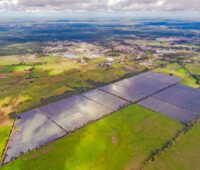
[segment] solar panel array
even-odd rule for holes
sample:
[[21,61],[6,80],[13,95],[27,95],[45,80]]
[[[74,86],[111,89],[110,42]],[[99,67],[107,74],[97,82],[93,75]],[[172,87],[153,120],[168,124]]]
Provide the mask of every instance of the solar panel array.
[[151,71],[145,73],[126,79],[117,82],[100,88],[102,90],[106,92],[117,96],[132,102],[136,102],[149,96],[174,84],[175,84],[180,81],[180,79],[176,77],[153,72]]
[[127,89],[116,84],[111,84],[106,86],[105,86],[101,88],[100,89],[104,91],[113,95],[115,95],[122,98],[128,100],[126,101],[135,102],[147,96],[143,95],[145,94],[139,93],[136,91],[130,90],[132,89]]
[[146,72],[142,74],[138,75],[141,77],[149,78],[150,79],[163,82],[166,83],[173,84],[178,83],[181,79],[177,77],[173,76],[165,75],[164,74],[151,71],[147,71],[149,72]]
[[27,112],[20,115],[20,118],[17,119],[15,125],[8,143],[7,148],[6,154],[4,158],[4,163],[6,163],[15,158],[22,153],[24,153],[28,151],[41,146],[65,135],[66,134],[64,130],[57,126],[52,122],[45,116],[36,110],[32,110],[32,111]]
[[155,111],[166,115],[172,118],[180,121],[184,123],[186,123],[195,119],[197,119],[196,118],[195,114],[192,113],[188,110],[183,109],[174,105],[164,102],[160,100],[158,100],[154,98],[150,97],[140,102],[139,104],[147,108],[151,109]]
[[154,96],[154,98],[158,99],[165,102],[175,105],[184,109],[191,110],[189,111],[196,112],[200,112],[200,92],[197,90],[193,88],[188,87],[180,85],[176,85]]
[[62,127],[68,132],[70,132],[81,127],[86,124],[90,122],[98,119],[112,112],[113,111],[99,104],[80,95],[78,95],[52,104],[39,108],[40,111],[53,121],[60,125]]
[[144,100],[139,103],[141,105],[148,108],[158,112],[162,113],[171,117],[184,123],[187,123],[200,117],[200,94],[199,90],[188,87],[187,87],[180,85],[175,85],[161,92],[154,95],[150,98]]
[[119,110],[121,108],[129,104],[129,102],[125,100],[110,94],[98,89],[94,90],[93,90],[89,92],[83,94],[83,96],[84,96],[91,100],[96,102],[101,105],[105,106],[107,108],[111,109],[113,111]]
[[[4,164],[16,157],[20,154],[41,146],[45,144],[55,140],[65,135],[69,132],[73,131],[89,123],[89,122],[97,120],[133,102],[137,102],[150,96],[180,81],[180,79],[174,77],[152,72],[148,72],[137,76],[114,83],[95,90],[90,91],[86,93],[75,96],[41,107],[31,111],[21,114],[19,119],[17,119],[14,128],[7,146],[6,152],[6,156],[4,158]],[[161,96],[156,96],[157,98],[162,98],[162,94]],[[153,103],[151,100],[150,104],[147,102],[149,106]],[[186,116],[183,120],[189,120]],[[172,108],[172,111],[177,109],[176,108]],[[167,105],[163,106],[163,107],[167,108]],[[162,103],[159,99],[158,102]]]

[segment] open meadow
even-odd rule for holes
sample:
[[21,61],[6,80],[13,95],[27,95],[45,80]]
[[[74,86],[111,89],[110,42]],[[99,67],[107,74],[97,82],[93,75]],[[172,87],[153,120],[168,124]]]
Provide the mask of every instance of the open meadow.
[[200,129],[200,122],[198,122],[190,131],[180,137],[174,146],[173,146],[168,150],[167,150],[161,155],[152,163],[148,166],[147,165],[146,170],[161,170],[159,169],[166,170],[199,170],[199,166],[200,156],[199,158],[200,151],[200,147],[199,143],[200,137],[199,133]]
[[193,74],[198,75],[200,75],[200,63],[196,63],[194,64],[186,64],[186,68]]

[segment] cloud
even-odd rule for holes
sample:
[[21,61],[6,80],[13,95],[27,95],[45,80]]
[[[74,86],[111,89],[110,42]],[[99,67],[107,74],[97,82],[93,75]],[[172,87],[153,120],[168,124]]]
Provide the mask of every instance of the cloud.
[[200,5],[199,0],[0,0],[0,11],[10,10],[11,11],[31,11],[35,12],[48,11],[50,12],[55,11],[75,11],[73,12],[80,11],[124,11],[199,11],[200,7]]

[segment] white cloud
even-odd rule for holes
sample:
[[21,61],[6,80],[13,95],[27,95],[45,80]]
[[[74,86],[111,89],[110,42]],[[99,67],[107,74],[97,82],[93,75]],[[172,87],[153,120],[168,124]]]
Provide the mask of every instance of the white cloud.
[[162,7],[166,1],[162,0],[158,1],[155,3],[155,6],[160,7]]
[[5,7],[7,6],[16,5],[18,4],[18,0],[1,0],[0,3],[0,7],[2,6],[6,6]]
[[123,2],[123,0],[108,0],[107,5],[109,7],[115,6],[116,5],[120,3],[121,2]]
[[198,12],[200,8],[200,4],[199,0],[0,0],[0,11],[8,10],[13,11],[48,11],[116,11],[120,10],[125,11],[194,11],[192,12],[197,11]]

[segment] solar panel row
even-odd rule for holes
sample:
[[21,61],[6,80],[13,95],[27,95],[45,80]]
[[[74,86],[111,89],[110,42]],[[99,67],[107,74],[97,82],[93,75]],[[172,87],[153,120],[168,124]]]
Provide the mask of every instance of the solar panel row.
[[197,90],[187,87],[180,85],[176,85],[162,92],[155,95],[154,98],[158,99],[165,102],[175,105],[184,109],[187,109],[192,111],[193,112],[200,112],[200,92]]
[[161,101],[151,97],[140,102],[139,104],[145,107],[155,111],[163,114],[168,116],[172,118],[180,121],[184,123],[186,123],[195,119],[196,119],[196,115],[192,113],[191,112],[191,111],[183,109],[174,105],[164,102]]
[[52,104],[39,108],[39,110],[43,113],[49,118],[58,124],[62,127],[68,132],[69,132],[81,127],[91,121],[97,120],[98,119],[112,112],[112,110],[105,107],[101,105],[94,101],[90,100],[82,95],[78,95]]
[[136,102],[149,96],[157,92],[174,84],[180,81],[180,79],[173,76],[164,75],[159,73],[156,73],[151,71],[126,79],[125,79],[121,81],[102,87],[100,89],[106,92],[117,96],[132,102]]
[[91,100],[96,102],[101,105],[105,106],[107,108],[111,109],[113,111],[119,110],[120,108],[129,104],[129,102],[125,100],[110,94],[98,89],[94,90],[93,90],[89,92],[83,94],[83,96],[84,96]]
[[137,92],[138,91],[132,91],[134,90],[124,88],[116,84],[111,84],[106,86],[105,86],[99,89],[101,89],[101,90],[111,94],[114,95],[115,95],[122,98],[128,100],[126,101],[135,102],[145,97],[145,95]]
[[20,116],[16,121],[15,125],[8,143],[7,148],[6,154],[4,158],[4,163],[8,162],[20,154],[41,146],[56,139],[65,135],[65,131],[64,131],[49,120],[48,121],[47,117],[40,113],[36,110],[32,110],[32,111],[27,112],[20,115]]
[[164,114],[169,116],[184,123],[187,123],[200,117],[200,92],[196,89],[191,88],[180,85],[175,85],[161,92],[154,95],[150,98],[144,100],[139,103],[139,104],[143,106]]
[[181,79],[177,77],[166,75],[164,75],[164,77],[162,73],[152,72],[154,71],[148,71],[150,72],[146,72],[144,73],[139,75],[139,76],[147,78],[154,80],[159,81],[166,83],[173,84],[178,83]]

